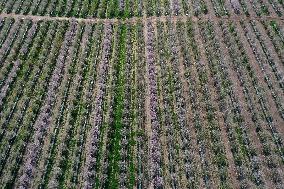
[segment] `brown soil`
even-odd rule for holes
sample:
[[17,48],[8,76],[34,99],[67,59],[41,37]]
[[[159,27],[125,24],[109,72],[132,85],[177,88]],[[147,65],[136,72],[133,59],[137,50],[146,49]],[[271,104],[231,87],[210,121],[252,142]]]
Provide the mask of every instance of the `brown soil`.
[[175,20],[179,20],[191,18],[193,21],[202,20],[209,20],[213,21],[224,20],[262,20],[264,19],[269,20],[273,20],[284,21],[284,16],[280,17],[276,16],[264,16],[258,17],[253,15],[249,17],[248,17],[244,15],[237,15],[233,14],[229,17],[217,17],[213,14],[203,15],[197,16],[199,17],[193,16],[188,16],[184,15],[178,16],[162,16],[156,17],[158,16],[145,17],[147,16],[141,17],[135,17],[129,18],[124,20],[115,18],[111,19],[105,18],[107,19],[95,18],[85,18],[63,17],[54,17],[48,16],[28,15],[16,14],[12,13],[8,14],[4,13],[0,13],[0,17],[7,17],[17,19],[29,19],[34,21],[45,20],[55,20],[53,21],[59,20],[57,21],[64,20],[72,20],[80,22],[99,23],[101,22],[106,23],[116,23],[120,22],[131,23],[135,22],[139,20],[147,21],[159,19],[160,20],[164,20],[168,19]]

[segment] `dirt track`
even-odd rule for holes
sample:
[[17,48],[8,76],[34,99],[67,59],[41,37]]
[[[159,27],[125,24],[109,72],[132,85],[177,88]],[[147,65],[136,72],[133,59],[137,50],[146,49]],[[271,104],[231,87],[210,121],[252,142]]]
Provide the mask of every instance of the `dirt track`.
[[256,20],[275,20],[284,21],[284,16],[280,17],[274,16],[263,16],[259,17],[255,16],[250,16],[248,17],[244,15],[232,15],[229,17],[215,17],[217,16],[211,14],[198,16],[199,17],[193,16],[188,16],[184,15],[178,16],[162,16],[156,17],[158,16],[146,17],[135,17],[124,19],[112,18],[114,19],[105,18],[107,19],[95,18],[85,18],[63,17],[53,17],[49,16],[27,15],[18,14],[10,13],[12,14],[1,13],[0,17],[8,17],[16,19],[30,19],[35,21],[44,20],[74,20],[80,22],[89,22],[93,23],[104,22],[108,23],[125,22],[135,22],[138,20],[165,20],[169,19],[174,20],[184,20],[190,18],[194,21],[203,20]]

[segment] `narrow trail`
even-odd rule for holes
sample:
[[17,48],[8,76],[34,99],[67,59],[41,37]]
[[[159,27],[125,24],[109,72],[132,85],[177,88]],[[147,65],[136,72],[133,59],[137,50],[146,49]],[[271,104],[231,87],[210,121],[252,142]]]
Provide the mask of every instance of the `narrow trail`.
[[185,15],[175,16],[170,15],[168,16],[157,16],[145,17],[147,16],[139,17],[135,17],[123,19],[117,18],[103,18],[105,19],[99,18],[86,18],[64,17],[56,17],[48,16],[30,15],[16,14],[12,13],[8,14],[6,13],[2,13],[1,12],[0,17],[7,17],[17,19],[29,19],[35,21],[43,20],[60,21],[65,21],[72,20],[80,22],[99,23],[101,22],[106,23],[116,23],[120,22],[127,23],[136,23],[137,21],[164,20],[170,19],[173,20],[185,20],[189,18],[190,18],[194,21],[203,20],[213,20],[211,21],[228,20],[236,21],[243,20],[273,20],[284,21],[284,16],[280,17],[274,16],[260,16],[262,17],[255,16],[237,15],[233,15],[229,17],[228,16],[216,17],[218,16],[207,14],[209,15],[201,15],[197,17],[195,16],[189,16]]

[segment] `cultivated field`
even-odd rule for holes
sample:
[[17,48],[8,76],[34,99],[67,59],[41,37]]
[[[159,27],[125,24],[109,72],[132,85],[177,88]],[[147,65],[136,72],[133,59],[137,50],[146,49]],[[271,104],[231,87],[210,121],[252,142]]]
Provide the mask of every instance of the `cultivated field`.
[[196,188],[256,188],[279,189],[284,188],[284,17],[284,1],[279,0],[96,0],[0,0],[0,188],[87,188],[139,188],[177,189]]

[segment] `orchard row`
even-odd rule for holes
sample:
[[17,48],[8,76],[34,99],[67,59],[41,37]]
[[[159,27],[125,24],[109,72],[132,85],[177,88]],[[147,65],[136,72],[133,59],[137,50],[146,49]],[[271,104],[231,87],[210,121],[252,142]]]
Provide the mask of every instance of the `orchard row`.
[[189,0],[191,1],[183,0],[108,0],[48,0],[2,0],[0,3],[0,12],[2,13],[28,15],[36,15],[58,17],[94,18],[121,18],[161,16],[167,16],[171,15],[174,16],[181,15],[200,16],[210,14],[220,17],[223,16],[232,16],[241,14],[248,16],[282,16],[284,12],[284,4],[283,0],[269,0],[265,1],[261,0],[252,1],[238,0]]
[[283,22],[275,20],[211,21],[205,19],[198,21],[157,19],[132,22],[93,23],[72,21],[36,21],[7,18],[0,19],[0,185],[4,188],[134,188],[209,188],[213,186],[217,188],[279,188],[283,187],[284,155],[283,137],[284,131],[284,37]]

